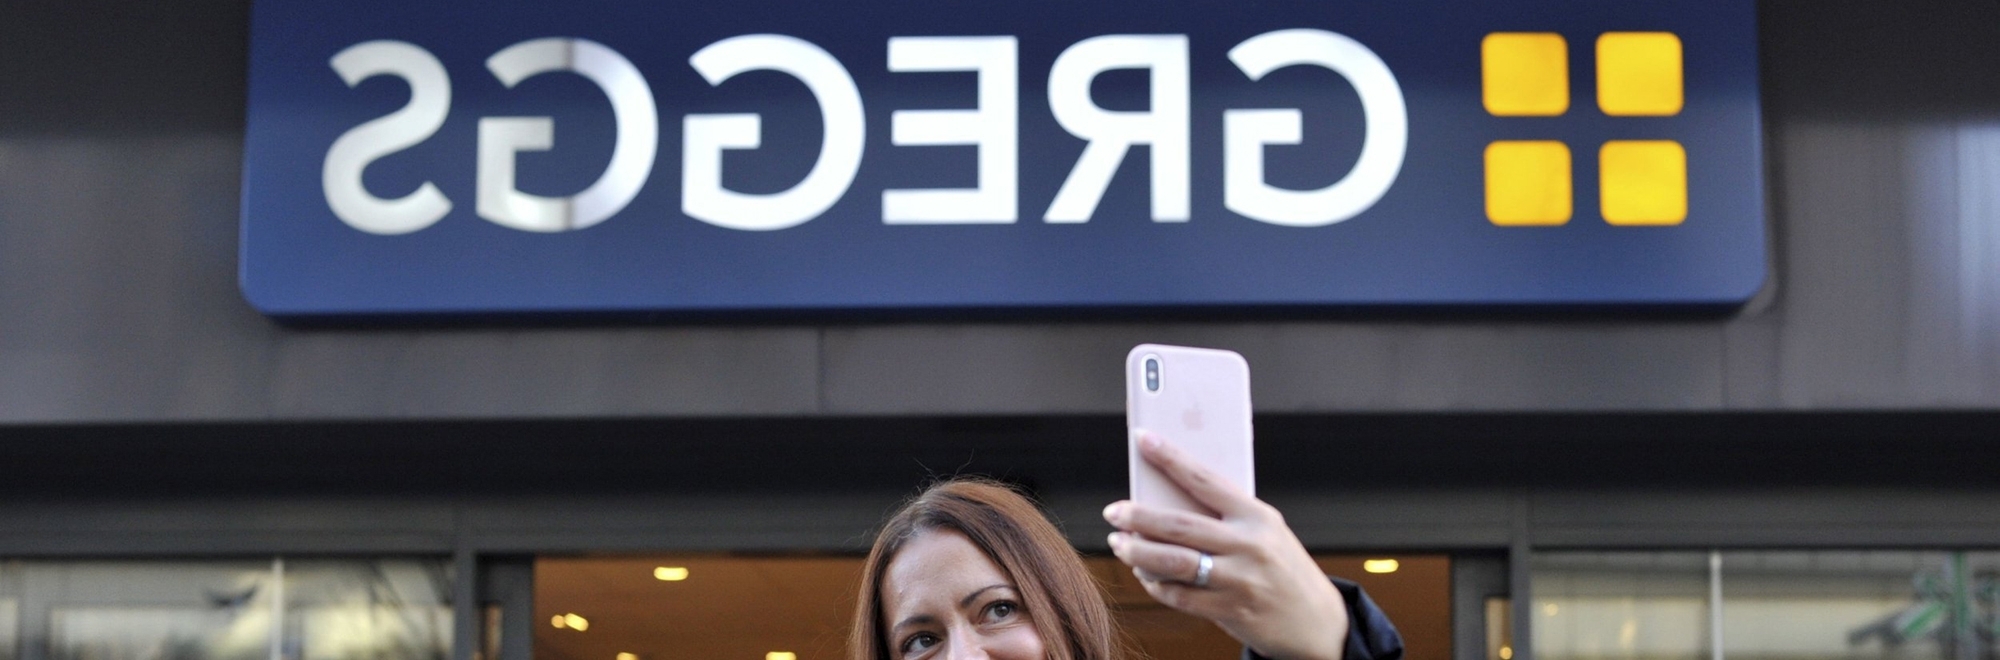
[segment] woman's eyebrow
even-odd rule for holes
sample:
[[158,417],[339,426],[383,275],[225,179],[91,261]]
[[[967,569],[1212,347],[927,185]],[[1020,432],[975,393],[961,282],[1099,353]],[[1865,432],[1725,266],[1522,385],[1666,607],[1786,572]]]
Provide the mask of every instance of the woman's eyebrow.
[[920,615],[922,614],[909,617],[893,625],[890,629],[892,631],[901,629],[913,625],[936,623],[936,618],[930,615]]
[[[967,607],[982,594],[995,589],[1012,588],[1011,584],[1001,583],[996,583],[978,589],[963,597],[959,603],[960,608]],[[937,619],[933,616],[925,614],[921,614],[906,618],[891,626],[890,630],[897,630],[912,625],[935,623]]]
[[999,583],[980,588],[962,598],[958,607],[963,608],[968,606],[983,593],[996,589],[1007,588],[1011,588],[1011,584]]

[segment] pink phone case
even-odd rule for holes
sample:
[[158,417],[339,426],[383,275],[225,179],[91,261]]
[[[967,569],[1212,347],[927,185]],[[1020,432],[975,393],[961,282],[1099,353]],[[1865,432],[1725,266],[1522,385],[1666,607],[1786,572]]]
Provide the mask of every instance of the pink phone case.
[[[1234,351],[1146,344],[1133,348],[1126,358],[1128,441],[1131,499],[1136,502],[1197,512],[1215,517],[1215,512],[1197,502],[1139,456],[1136,445],[1139,430],[1146,430],[1193,456],[1195,460],[1254,496],[1252,412],[1247,361]],[[1149,376],[1148,360],[1156,361],[1157,369]]]

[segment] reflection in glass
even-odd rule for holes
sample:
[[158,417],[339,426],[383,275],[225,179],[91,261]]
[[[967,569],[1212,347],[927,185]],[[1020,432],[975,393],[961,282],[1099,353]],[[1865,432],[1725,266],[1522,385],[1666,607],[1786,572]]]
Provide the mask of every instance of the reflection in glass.
[[[74,660],[444,660],[449,654],[451,616],[446,598],[451,588],[450,563],[440,560],[286,560],[130,562],[126,561],[24,562],[13,564],[14,580],[0,579],[0,599],[18,612],[2,617],[12,628],[0,627],[0,640],[7,650],[0,659]],[[18,655],[20,647],[36,651],[28,656]]]
[[1512,633],[1511,598],[1498,597],[1485,599],[1486,645],[1485,659],[1490,660],[1513,660],[1514,655]]
[[302,660],[444,660],[449,656],[452,620],[448,599],[451,587],[449,565],[440,561],[402,560],[352,561],[291,561],[285,564],[287,610],[284,657]]
[[[1703,553],[1581,552],[1537,553],[1533,570],[1534,644],[1538,660],[1656,659],[1697,660],[2000,660],[2000,553],[1933,551],[1756,551],[1717,553],[1713,594],[1703,598]],[[1710,629],[1721,642],[1709,649]],[[1720,602],[1719,612],[1708,612],[1709,602]]]
[[17,656],[18,640],[16,632],[18,617],[18,601],[4,596],[0,596],[0,660],[15,660]]
[[92,607],[88,608],[59,608],[51,611],[51,657],[59,659],[92,660],[212,659],[217,660],[258,660],[268,653],[269,614],[225,609]]
[[173,564],[134,562],[87,562],[65,563],[24,562],[24,601],[47,608],[47,650],[51,660],[257,660],[268,657],[272,616],[270,563],[266,562],[180,562]]
[[2000,554],[1894,551],[1726,552],[1723,586],[1725,657],[1735,660],[1992,660],[1996,627],[1996,596],[2000,596]]
[[1705,552],[1636,552],[1602,553],[1535,553],[1531,576],[1533,604],[1532,639],[1535,660],[1708,660],[1710,656],[1709,593],[1710,589],[1709,554]]
[[18,635],[20,611],[20,568],[16,562],[0,561],[0,660],[16,660],[19,656],[20,639]]

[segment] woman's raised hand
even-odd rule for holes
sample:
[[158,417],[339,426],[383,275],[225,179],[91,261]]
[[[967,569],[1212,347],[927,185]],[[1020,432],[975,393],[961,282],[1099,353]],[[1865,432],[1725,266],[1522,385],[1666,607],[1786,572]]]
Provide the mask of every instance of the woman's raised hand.
[[[1187,458],[1184,453],[1147,433],[1139,441],[1140,455],[1200,503],[1221,514],[1220,518],[1121,501],[1108,505],[1103,515],[1116,530],[1108,539],[1118,559],[1131,566],[1150,595],[1169,607],[1214,621],[1229,634],[1262,655],[1277,660],[1341,660],[1350,623],[1345,601],[1310,557],[1277,510]],[[1206,586],[1196,586],[1204,554],[1211,557]]]

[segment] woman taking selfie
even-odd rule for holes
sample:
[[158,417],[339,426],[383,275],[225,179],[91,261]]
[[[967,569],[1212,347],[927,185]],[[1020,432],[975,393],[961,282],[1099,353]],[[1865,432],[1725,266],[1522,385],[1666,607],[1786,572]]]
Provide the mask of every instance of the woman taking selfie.
[[[1115,626],[1103,592],[1068,542],[1028,499],[1002,485],[978,480],[953,480],[932,487],[903,506],[883,527],[866,561],[849,642],[849,660],[1135,660]],[[1403,642],[1380,611],[1355,585],[1325,578],[1276,510],[1188,460],[1177,450],[1149,436],[1140,441],[1140,454],[1199,502],[1220,513],[1221,519],[1121,501],[1106,507],[1105,517],[1117,529],[1108,540],[1115,555],[1132,568],[1149,594],[1170,607],[1212,621],[1246,646],[1246,657],[1280,660],[1399,660]]]

